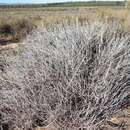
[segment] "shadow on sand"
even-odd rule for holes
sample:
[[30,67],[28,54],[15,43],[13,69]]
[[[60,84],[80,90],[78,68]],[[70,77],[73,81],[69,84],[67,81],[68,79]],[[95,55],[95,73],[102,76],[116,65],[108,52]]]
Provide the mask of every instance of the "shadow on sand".
[[12,43],[17,43],[17,41],[15,40],[6,40],[0,39],[0,44],[1,46],[8,45]]

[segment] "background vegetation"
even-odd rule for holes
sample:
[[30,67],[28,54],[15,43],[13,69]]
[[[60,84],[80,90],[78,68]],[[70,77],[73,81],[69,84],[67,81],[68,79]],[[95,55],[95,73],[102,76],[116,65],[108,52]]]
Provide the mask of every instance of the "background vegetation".
[[56,3],[42,4],[18,4],[14,5],[16,4],[12,5],[3,5],[5,4],[0,5],[1,7],[6,8],[4,7],[11,8],[15,8],[19,7],[17,8],[22,7],[22,8],[25,7],[25,8],[28,7],[26,8],[32,7],[30,8],[35,7],[67,7],[82,6],[123,6],[125,5],[125,1],[90,1],[86,2],[68,2]]
[[87,22],[89,22],[99,20],[107,22],[118,21],[124,29],[128,30],[129,28],[130,19],[129,6],[128,1],[126,2],[118,2],[120,1],[112,2],[109,1],[105,2],[97,1],[99,2],[93,1],[91,2],[70,2],[62,3],[42,4],[36,4],[38,5],[33,4],[7,5],[1,4],[0,7],[0,12],[1,10],[0,17],[0,37],[1,41],[5,40],[12,39],[13,42],[18,41],[18,42],[25,38],[26,34],[28,34],[33,28],[43,26],[51,26],[57,24],[61,24],[65,23],[72,24],[76,24],[77,22],[83,25]]

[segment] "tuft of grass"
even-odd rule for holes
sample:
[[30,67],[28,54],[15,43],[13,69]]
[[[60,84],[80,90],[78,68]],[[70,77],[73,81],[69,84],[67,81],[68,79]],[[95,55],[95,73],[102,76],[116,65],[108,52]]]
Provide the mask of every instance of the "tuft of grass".
[[127,6],[126,5],[126,9],[125,6],[123,9],[119,9],[117,13],[117,10],[113,10],[112,8],[98,8],[97,15],[97,20],[98,18],[101,22],[102,21],[109,23],[114,22],[119,22],[122,27],[122,29],[124,29],[126,31],[130,31],[129,26],[130,28],[129,20],[130,22],[130,19],[129,10]]
[[28,33],[29,34],[36,26],[35,24],[34,26],[34,23],[28,19],[19,19],[19,20],[13,23],[14,28],[15,32],[15,38],[20,39],[20,40],[26,37]]
[[7,21],[4,20],[6,19],[2,19],[0,25],[0,36],[4,38],[5,38],[5,41],[10,35],[11,39],[11,40],[18,41],[23,40],[26,36],[28,34],[36,27],[34,23],[28,19],[27,19],[21,18],[23,19],[15,19]]
[[4,24],[0,25],[0,34],[7,35],[14,35],[14,29],[13,28],[10,24],[6,23],[8,24]]

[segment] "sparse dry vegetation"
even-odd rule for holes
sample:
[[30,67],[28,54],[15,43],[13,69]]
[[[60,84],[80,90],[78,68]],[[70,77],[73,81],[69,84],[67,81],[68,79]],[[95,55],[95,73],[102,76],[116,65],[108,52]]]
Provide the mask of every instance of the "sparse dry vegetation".
[[[128,29],[130,25],[129,26],[130,17],[128,12],[129,8],[128,4],[129,2],[128,1],[126,7],[124,6],[101,6],[103,7],[97,6],[90,6],[84,7],[86,6],[79,7],[81,6],[72,7],[59,7],[61,6],[55,7],[42,7],[36,8],[32,7],[28,8],[24,7],[18,8],[19,7],[9,8],[0,8],[0,10],[2,13],[0,15],[0,23],[2,23],[1,26],[5,26],[5,23],[13,28],[14,28],[14,23],[18,22],[23,19],[23,21],[26,19],[31,23],[35,24],[37,26],[48,26],[56,24],[60,24],[66,22],[68,22],[68,24],[72,24],[75,23],[75,22],[78,18],[80,22],[83,23],[90,21],[94,21],[98,19],[106,21],[111,21],[116,20],[121,22],[123,27],[123,28]],[[23,31],[24,30],[20,30],[19,32]],[[10,22],[11,20],[11,24]]]
[[[83,26],[77,24],[76,26],[64,25],[51,28],[41,28],[33,31],[24,42],[26,43],[22,52],[15,56],[8,58],[8,65],[5,60],[4,68],[0,72],[0,123],[7,126],[11,129],[23,129],[25,130],[37,127],[56,129],[72,129],[98,130],[103,129],[104,125],[110,117],[128,103],[129,99],[130,89],[129,81],[130,75],[129,71],[130,67],[129,61],[130,59],[130,38],[129,34],[122,31],[117,23],[109,24],[97,22],[95,23],[87,24]],[[123,130],[123,127],[119,128]]]
[[15,19],[7,20],[3,18],[2,20],[1,18],[0,25],[0,41],[1,45],[3,40],[3,45],[5,40],[5,42],[8,41],[12,41],[14,42],[22,40],[26,37],[26,35],[30,33],[36,26],[31,20],[23,18]]
[[[125,4],[121,2],[113,2],[114,5],[110,6],[84,6],[84,3],[80,2],[71,7],[65,7],[70,3],[65,3],[63,7],[61,7],[56,3],[54,8],[50,3],[49,7],[38,5],[40,7],[35,7],[28,5],[22,7],[18,7],[0,8],[1,13],[0,14],[0,130],[37,130],[39,127],[42,130],[130,130],[130,118],[123,120],[118,119],[118,115],[130,105],[130,27],[129,0]],[[120,4],[118,8],[115,4]],[[81,4],[81,7],[76,5]],[[19,42],[16,45],[15,42]]]
[[117,6],[111,7],[103,7],[105,6],[99,7],[101,6],[87,7],[83,6],[81,7],[75,6],[77,7],[41,7],[33,8],[35,7],[29,8],[0,8],[0,10],[2,13],[0,15],[0,39],[7,39],[11,36],[14,40],[15,42],[15,39],[19,41],[19,40],[24,39],[26,34],[31,31],[33,27],[40,26],[45,26],[43,27],[58,25],[56,24],[61,24],[66,23],[70,25],[76,24],[77,22],[83,25],[89,22],[90,23],[93,21],[99,20],[110,23],[110,22],[117,21],[122,25],[122,28],[129,31],[130,16],[128,12],[128,3],[127,6],[123,6],[115,7]]

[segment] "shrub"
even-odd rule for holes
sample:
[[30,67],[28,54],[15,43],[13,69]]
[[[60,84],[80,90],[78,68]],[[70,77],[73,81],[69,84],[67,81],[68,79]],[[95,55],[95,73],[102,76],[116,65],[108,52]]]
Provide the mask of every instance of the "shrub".
[[5,24],[7,23],[3,24],[0,26],[0,34],[7,35],[14,35],[14,31],[13,27],[9,24]]
[[[28,34],[36,27],[34,23],[31,21],[27,19],[22,18],[20,19],[14,19],[10,21],[3,21],[5,20],[4,18],[0,25],[0,35],[4,36],[12,36],[12,40],[19,40],[17,41],[23,40],[26,36]],[[6,41],[6,37],[5,38]]]
[[18,21],[14,22],[15,36],[16,39],[20,39],[20,40],[26,37],[27,33],[28,34],[36,27],[33,22],[27,19],[19,19],[21,20],[16,20]]
[[1,72],[0,77],[0,103],[1,123],[7,123],[11,129],[15,128],[26,129],[37,127],[48,127],[52,126],[53,128],[76,129],[97,130],[101,128],[102,126],[112,114],[119,110],[130,93],[130,87],[129,83],[130,73],[130,66],[129,62],[130,58],[130,36],[126,33],[122,32],[115,24],[109,25],[102,23],[92,23],[94,24],[83,26],[59,26],[54,28],[42,29],[38,29],[32,32],[24,42],[26,43],[23,52],[14,57],[6,68],[6,73]]

